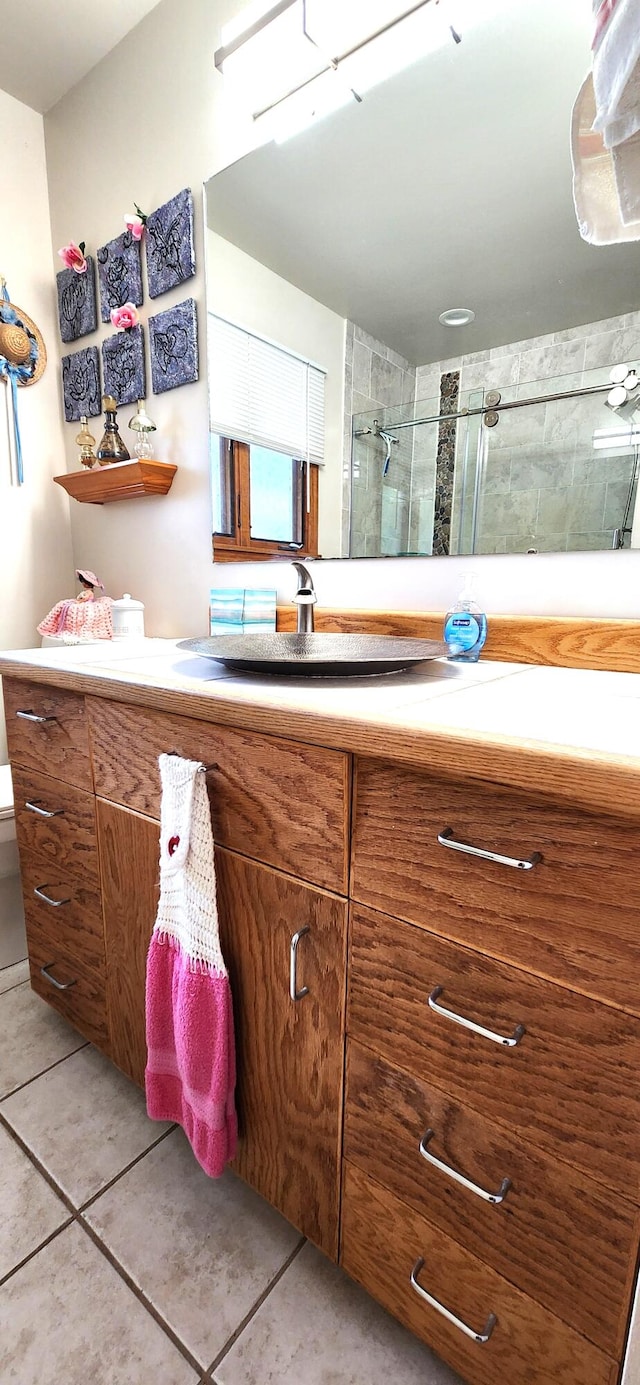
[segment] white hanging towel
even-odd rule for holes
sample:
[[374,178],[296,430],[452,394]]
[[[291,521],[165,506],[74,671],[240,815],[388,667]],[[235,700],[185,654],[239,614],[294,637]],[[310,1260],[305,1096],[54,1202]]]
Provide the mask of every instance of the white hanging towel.
[[593,71],[585,80],[575,103],[572,120],[572,154],[574,173],[574,199],[581,236],[592,244],[608,244],[640,239],[640,0],[594,0],[595,29]]
[[213,839],[204,765],[172,755],[158,757],[162,787],[160,847],[160,901],[147,959],[146,1002],[147,1062],[145,1080],[148,1112],[152,1119],[175,1121],[184,1128],[198,1161],[211,1177],[219,1176],[235,1153],[237,1136],[235,1104],[235,1051],[231,991],[219,939]]

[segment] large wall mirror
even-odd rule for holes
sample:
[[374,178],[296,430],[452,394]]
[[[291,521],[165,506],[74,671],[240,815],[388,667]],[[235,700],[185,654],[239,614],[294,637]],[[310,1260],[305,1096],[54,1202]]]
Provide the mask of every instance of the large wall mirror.
[[[571,108],[590,64],[591,6],[583,0],[476,0],[475,20],[455,36],[445,23],[432,51],[405,67],[293,137],[266,144],[209,180],[205,187],[212,492],[215,559],[286,556],[296,552],[333,557],[565,551],[631,545],[640,450],[640,243],[594,247],[580,239],[573,206],[570,136]],[[441,315],[464,307],[476,315],[465,325],[446,326]]]

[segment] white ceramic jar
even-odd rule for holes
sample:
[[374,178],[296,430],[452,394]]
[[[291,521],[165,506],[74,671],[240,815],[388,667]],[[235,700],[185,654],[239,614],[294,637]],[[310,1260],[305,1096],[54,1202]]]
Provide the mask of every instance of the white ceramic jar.
[[137,637],[144,637],[144,604],[132,598],[130,594],[125,593],[123,597],[112,602],[113,631],[113,639],[125,639]]

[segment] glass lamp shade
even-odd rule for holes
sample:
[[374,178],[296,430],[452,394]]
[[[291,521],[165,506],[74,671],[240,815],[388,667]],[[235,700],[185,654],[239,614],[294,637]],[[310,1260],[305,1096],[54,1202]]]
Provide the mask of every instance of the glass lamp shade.
[[144,401],[140,400],[137,404],[136,414],[130,420],[128,426],[130,430],[134,432],[135,438],[133,449],[133,455],[139,459],[151,458],[153,454],[151,435],[156,429],[156,425],[150,418],[146,411]]

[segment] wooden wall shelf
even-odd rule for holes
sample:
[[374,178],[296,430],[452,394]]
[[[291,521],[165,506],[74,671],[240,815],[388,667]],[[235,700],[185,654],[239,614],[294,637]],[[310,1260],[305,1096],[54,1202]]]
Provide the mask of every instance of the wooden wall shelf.
[[138,459],[91,469],[84,469],[54,477],[54,481],[65,489],[70,496],[83,503],[102,504],[149,495],[165,495],[169,490],[177,469],[176,465],[149,459]]

